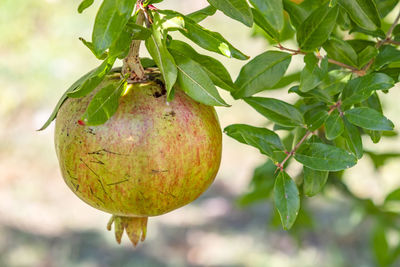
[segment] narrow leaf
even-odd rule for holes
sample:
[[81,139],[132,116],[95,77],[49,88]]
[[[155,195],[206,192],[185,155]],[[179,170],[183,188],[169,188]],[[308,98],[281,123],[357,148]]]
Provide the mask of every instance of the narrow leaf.
[[360,27],[366,30],[373,31],[377,30],[380,26],[380,18],[377,10],[376,5],[374,0],[337,0],[340,5],[345,9],[350,16],[353,21]]
[[259,55],[249,62],[242,68],[238,77],[235,83],[238,89],[233,95],[236,98],[241,98],[251,96],[256,93],[272,88],[279,82],[286,72],[291,61],[291,54],[277,51],[268,51],[260,55]]
[[53,111],[48,119],[45,123],[38,131],[41,131],[46,129],[56,117],[59,110],[62,105],[68,97],[68,93],[72,92],[73,91],[83,83],[96,69],[87,73],[80,78],[71,85],[64,93],[59,100]]
[[118,1],[112,0],[104,0],[98,12],[96,17],[92,36],[92,40],[96,54],[100,55],[104,53],[118,38],[129,19],[132,13],[136,1],[128,0],[122,0]]
[[188,95],[195,100],[201,103],[212,106],[229,106],[220,96],[215,86],[212,81],[207,74],[199,64],[193,60],[178,53],[176,53],[172,49],[174,58],[176,62],[178,71],[178,82],[182,90]]
[[219,10],[220,10],[226,15],[236,20],[241,22],[250,28],[253,24],[253,18],[251,10],[246,0],[207,0],[210,4]]
[[81,13],[86,9],[91,6],[94,2],[94,0],[83,0],[79,6],[78,8],[78,12]]
[[389,76],[385,74],[381,73],[372,73],[352,80],[348,82],[343,92],[342,101],[343,99],[342,106],[350,106],[361,102],[369,98],[375,90],[386,90],[392,88],[394,85],[394,80]]
[[303,186],[304,194],[309,197],[315,196],[317,194],[322,190],[326,183],[328,178],[329,172],[327,171],[320,171],[314,170],[304,166],[303,171],[304,177]]
[[202,27],[198,24],[192,20],[185,16],[177,12],[169,10],[159,10],[159,13],[164,14],[168,17],[173,17],[178,16],[184,18],[185,28],[180,30],[179,30],[184,36],[203,48],[210,51],[215,52],[230,58],[232,57],[237,59],[244,60],[250,58],[244,54],[234,47],[219,33],[210,31]]
[[91,92],[103,81],[106,76],[110,71],[116,59],[115,57],[109,57],[105,60],[104,60],[102,64],[94,70],[86,77],[85,81],[74,90],[68,93],[67,96],[73,98],[79,98],[87,95]]
[[122,93],[126,87],[126,83],[127,82],[123,81],[118,83],[112,83],[99,90],[95,95],[88,106],[82,118],[86,125],[91,126],[99,125],[103,124],[110,118],[114,115],[117,110],[120,98]]
[[358,107],[360,108],[355,108],[345,111],[346,118],[350,121],[349,122],[362,128],[378,131],[390,131],[394,129],[394,124],[383,115],[377,111],[373,109],[365,107]]
[[200,10],[199,10],[187,15],[187,17],[197,23],[200,22],[209,16],[211,16],[215,14],[217,9],[214,7],[210,5],[206,7]]
[[261,28],[268,36],[277,42],[279,42],[280,38],[280,34],[267,20],[262,14],[261,12],[253,8],[252,7],[252,11],[254,19],[255,24]]
[[295,3],[290,0],[283,0],[283,5],[285,10],[288,14],[290,17],[291,22],[294,27],[294,28],[298,29],[299,27],[308,16],[310,12],[308,9],[306,9]]
[[229,73],[226,69],[222,63],[212,57],[207,56],[197,53],[191,46],[184,42],[176,40],[172,40],[169,44],[169,49],[181,54],[192,59],[201,65],[211,79],[215,85],[221,88],[232,92],[235,90],[235,86]]
[[298,109],[292,105],[280,100],[271,98],[254,97],[244,98],[247,104],[248,104],[261,114],[270,120],[278,124],[285,126],[301,126],[305,123],[302,115]]
[[300,207],[300,201],[299,192],[296,183],[292,179],[287,173],[282,171],[276,179],[274,189],[274,202],[280,216],[283,227],[285,230],[289,230],[293,225],[297,217]]
[[97,59],[103,60],[107,58],[107,52],[104,52],[104,53],[100,55],[96,54],[96,50],[95,52],[93,43],[86,41],[84,38],[80,37],[79,39],[91,52],[95,55]]
[[161,27],[161,20],[158,14],[156,12],[154,15],[154,22],[152,25],[152,33],[151,37],[147,39],[145,43],[148,51],[156,63],[161,72],[165,82],[167,91],[167,96],[170,101],[171,95],[172,89],[177,79],[178,71],[174,59],[167,49],[166,42],[163,36],[163,31]]
[[261,128],[255,127],[249,125],[241,124],[234,124],[236,125],[231,125],[225,128],[224,132],[229,136],[244,144],[250,145],[259,149],[261,153],[266,155],[273,158],[273,151],[277,150],[284,151],[283,145],[278,135],[272,131],[265,128]]
[[326,4],[315,10],[300,26],[297,33],[297,40],[301,49],[309,51],[319,47],[327,40],[335,25],[338,12],[338,7],[330,8],[327,2]]
[[271,0],[267,1],[263,0],[250,0],[251,4],[262,14],[266,21],[270,24],[273,29],[279,33],[281,32],[284,26],[283,4],[281,0]]
[[357,158],[350,153],[340,148],[333,146],[321,143],[311,143],[302,145],[299,150],[295,155],[295,159],[299,162],[308,167],[315,170],[326,171],[339,171],[347,169],[353,166],[357,163]]

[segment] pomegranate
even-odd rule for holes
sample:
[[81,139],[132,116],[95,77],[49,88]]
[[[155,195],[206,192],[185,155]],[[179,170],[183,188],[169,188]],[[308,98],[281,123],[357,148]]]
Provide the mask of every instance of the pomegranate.
[[[175,95],[173,100],[168,103],[163,83],[154,78],[146,82],[130,84],[121,98],[117,112],[104,124],[99,126],[87,126],[80,120],[92,98],[98,89],[86,97],[76,99],[68,98],[58,112],[55,131],[55,145],[63,178],[68,186],[78,197],[91,206],[113,215],[108,225],[109,231],[114,222],[116,241],[120,244],[124,229],[134,246],[146,238],[147,217],[164,214],[187,204],[199,197],[212,183],[219,169],[222,146],[222,135],[218,119],[214,108],[194,101],[178,88],[175,88]],[[119,82],[110,76],[106,82]]]

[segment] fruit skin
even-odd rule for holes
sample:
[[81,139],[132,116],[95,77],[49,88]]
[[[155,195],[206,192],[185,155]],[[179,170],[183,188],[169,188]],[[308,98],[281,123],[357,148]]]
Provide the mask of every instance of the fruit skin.
[[[89,96],[77,99],[68,98],[58,112],[55,131],[55,144],[62,174],[66,183],[77,196],[93,207],[118,216],[139,217],[155,216],[163,214],[190,203],[202,194],[214,180],[220,165],[222,145],[222,134],[218,119],[214,108],[196,102],[176,87],[174,100],[167,102],[165,90],[160,82],[150,81],[143,83],[132,84],[121,98],[117,112],[105,124],[98,126],[83,126],[78,123],[97,89]],[[108,82],[118,82],[109,78]]]

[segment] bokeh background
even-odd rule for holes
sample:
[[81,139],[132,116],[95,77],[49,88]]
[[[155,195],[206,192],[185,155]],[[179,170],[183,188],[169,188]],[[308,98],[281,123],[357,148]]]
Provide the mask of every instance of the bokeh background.
[[[116,243],[113,234],[105,229],[109,215],[94,209],[79,200],[65,185],[60,174],[53,144],[53,125],[43,132],[37,132],[66,88],[84,73],[98,65],[97,61],[77,38],[81,36],[89,40],[96,10],[100,1],[80,15],[75,11],[80,1],[44,0],[0,0],[0,266],[214,266],[374,266],[369,239],[371,222],[361,219],[360,212],[349,199],[335,191],[327,191],[308,202],[313,222],[304,222],[296,231],[286,232],[270,221],[274,219],[273,207],[269,201],[261,201],[251,206],[241,207],[238,199],[247,192],[254,168],[266,160],[255,149],[239,144],[224,135],[224,149],[221,169],[215,182],[206,193],[193,203],[169,214],[149,219],[148,240],[134,250],[125,237],[121,246]],[[369,198],[380,204],[388,193],[400,185],[400,160],[394,158],[378,171],[374,169],[369,157],[364,157],[357,166],[346,173],[345,180],[352,192],[360,198]],[[267,49],[268,45],[264,38],[252,38],[252,30],[218,13],[201,24],[220,32],[238,48],[253,57]],[[246,123],[254,125],[265,125],[265,120],[241,101],[235,101],[227,94],[222,92],[233,108],[217,108],[222,127],[235,123]],[[399,87],[382,96],[387,116],[400,126]],[[208,5],[205,0],[166,0],[157,7],[173,9],[188,13]],[[400,152],[400,138],[391,137],[376,145],[365,139],[367,149],[377,152]],[[244,62],[224,58],[214,54],[214,56],[224,62],[235,78]],[[291,101],[284,90],[264,94]],[[301,57],[292,62],[290,72],[300,68]],[[398,242],[398,233],[390,233],[389,242]],[[289,171],[295,174],[300,170],[294,166]]]

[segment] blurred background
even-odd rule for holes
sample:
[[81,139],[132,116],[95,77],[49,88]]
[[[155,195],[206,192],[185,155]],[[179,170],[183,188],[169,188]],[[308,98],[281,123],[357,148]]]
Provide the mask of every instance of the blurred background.
[[[98,61],[77,39],[81,36],[89,41],[96,11],[100,1],[80,15],[76,10],[80,1],[42,0],[0,0],[0,266],[207,266],[375,266],[370,247],[371,223],[359,214],[363,212],[346,197],[332,190],[326,190],[323,195],[312,198],[307,204],[310,217],[302,218],[291,232],[284,232],[277,221],[270,201],[262,200],[248,206],[243,206],[243,196],[248,191],[254,168],[266,161],[256,149],[240,144],[225,136],[222,166],[215,182],[206,193],[193,203],[169,214],[149,219],[148,239],[134,250],[125,236],[121,246],[115,242],[113,233],[107,231],[105,227],[110,216],[83,203],[67,188],[60,174],[53,143],[53,125],[43,132],[36,131],[45,121],[63,92],[81,75],[98,65]],[[379,204],[389,192],[400,186],[400,160],[391,158],[383,168],[375,170],[369,157],[364,157],[358,165],[345,173],[345,182],[356,196]],[[201,24],[206,27],[220,32],[238,48],[253,57],[266,50],[269,46],[264,38],[252,38],[252,30],[218,13]],[[232,108],[217,108],[222,127],[235,123],[245,123],[257,126],[265,125],[266,120],[242,102],[233,100],[226,92],[221,92]],[[398,127],[400,123],[400,90],[392,89],[389,95],[382,95],[387,115]],[[206,0],[185,1],[167,0],[156,7],[188,13],[208,5]],[[392,137],[384,140],[378,145],[374,145],[367,139],[363,140],[369,151],[400,153],[400,138]],[[235,78],[244,62],[224,58],[214,54],[214,56],[224,62]],[[265,92],[266,95],[292,101],[285,90]],[[301,56],[292,62],[290,72],[298,70],[302,61]],[[396,243],[399,237],[397,233],[389,233],[389,242]],[[289,171],[295,174],[300,170],[294,166]]]

